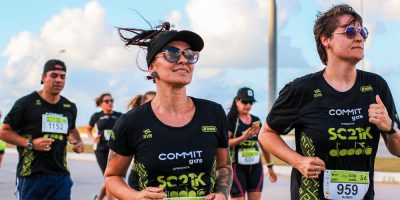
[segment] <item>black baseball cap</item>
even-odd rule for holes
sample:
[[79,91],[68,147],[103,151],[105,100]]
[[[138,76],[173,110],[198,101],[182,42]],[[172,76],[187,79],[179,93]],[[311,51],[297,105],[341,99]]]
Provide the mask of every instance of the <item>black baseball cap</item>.
[[[64,62],[60,60],[54,59],[50,59],[52,60],[49,60],[45,63],[43,71],[43,75],[47,73],[49,71],[56,70],[60,70],[66,72],[66,66]],[[43,82],[41,79],[41,84],[43,84]]]
[[237,93],[236,98],[241,100],[246,101],[256,102],[255,98],[254,97],[254,91],[251,89],[247,87],[242,87],[244,88],[240,88]]
[[148,67],[149,67],[151,63],[159,52],[162,51],[165,46],[169,43],[173,41],[183,41],[189,44],[191,48],[190,49],[194,51],[200,51],[203,49],[204,45],[203,39],[197,34],[191,31],[185,30],[179,31],[173,30],[169,30],[167,31],[162,31],[151,40],[148,46],[146,59]]

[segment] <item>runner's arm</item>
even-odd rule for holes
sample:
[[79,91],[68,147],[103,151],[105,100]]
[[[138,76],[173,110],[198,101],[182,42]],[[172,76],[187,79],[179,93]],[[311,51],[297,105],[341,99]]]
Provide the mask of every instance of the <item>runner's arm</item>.
[[390,153],[395,156],[400,157],[400,131],[398,130],[397,129],[396,133],[390,134],[382,134],[384,140],[387,148]]
[[295,168],[307,178],[317,178],[320,173],[325,170],[325,164],[322,160],[317,157],[304,157],[290,148],[277,133],[269,127],[267,123],[264,123],[259,134],[258,138],[261,148],[265,149],[282,160],[286,162]]
[[80,135],[79,131],[75,128],[70,130],[69,139],[70,144],[74,145],[73,150],[74,152],[79,153],[80,153],[84,151],[84,144],[80,136]]
[[230,189],[232,184],[233,176],[232,167],[229,154],[229,148],[218,148],[217,153],[217,166],[216,173],[217,177],[216,180],[215,193],[213,194],[209,194],[206,199],[219,199],[222,194],[227,200],[230,193]]
[[137,191],[131,188],[127,185],[123,179],[126,175],[129,166],[133,156],[123,156],[117,153],[110,149],[109,154],[107,167],[104,176],[104,180],[107,190],[114,196],[119,199],[160,199],[168,197],[164,194],[161,194],[163,188],[153,188],[155,187],[147,188],[142,191]]
[[271,154],[264,148],[260,148],[262,149],[262,153],[264,157],[266,162],[269,175],[269,178],[272,183],[275,183],[277,180],[277,175],[274,170],[273,167],[273,162],[271,156]]
[[14,131],[13,130],[10,125],[5,123],[0,130],[0,139],[3,140],[8,143],[19,146],[24,147],[26,147],[29,141],[30,140],[26,138],[19,135]]

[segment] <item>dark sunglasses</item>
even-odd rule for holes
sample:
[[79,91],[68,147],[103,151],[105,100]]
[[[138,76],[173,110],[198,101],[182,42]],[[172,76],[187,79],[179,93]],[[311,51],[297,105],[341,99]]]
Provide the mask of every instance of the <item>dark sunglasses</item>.
[[240,100],[242,104],[247,105],[248,104],[253,105],[253,101],[250,101]]
[[110,99],[108,100],[109,99],[101,101],[107,104],[110,103],[112,103],[114,102],[114,99]]
[[359,29],[357,29],[353,26],[349,26],[342,32],[333,32],[333,34],[345,34],[348,39],[353,39],[356,35],[358,31],[363,38],[365,41],[367,38],[369,33],[366,27],[362,27]]
[[171,63],[177,63],[182,55],[186,58],[189,64],[194,64],[198,61],[199,57],[199,51],[193,51],[189,49],[186,49],[182,51],[181,52],[179,48],[172,46],[168,46],[164,48],[162,53],[163,53],[166,60]]

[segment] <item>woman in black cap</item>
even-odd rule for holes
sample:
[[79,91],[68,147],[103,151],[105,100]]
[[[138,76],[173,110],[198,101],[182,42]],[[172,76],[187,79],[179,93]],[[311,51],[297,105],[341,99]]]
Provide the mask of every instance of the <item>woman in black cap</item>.
[[[128,45],[136,45],[147,49],[147,61],[149,76],[156,84],[156,95],[153,100],[138,107],[121,116],[113,128],[113,134],[109,142],[110,150],[109,160],[105,175],[106,188],[119,199],[161,199],[165,198],[216,199],[227,199],[232,181],[232,172],[231,163],[229,158],[227,120],[222,106],[214,102],[187,96],[186,87],[191,81],[195,64],[204,45],[202,38],[194,32],[169,30],[169,23],[164,23],[155,30],[148,31],[137,29],[119,29],[122,40]],[[132,178],[127,185],[123,179],[133,157],[134,161],[131,168]],[[131,38],[125,37],[121,31],[128,31],[136,35]]]
[[[258,144],[257,135],[261,126],[261,122],[258,117],[250,114],[253,103],[256,101],[254,97],[254,91],[248,87],[244,87],[239,89],[227,116],[228,120],[229,139],[229,143],[234,175],[231,191],[232,200],[245,200],[247,191],[247,199],[252,200],[259,200],[261,197],[264,176],[262,163],[260,159],[261,152]],[[277,176],[273,169],[273,165],[269,151],[264,151],[263,154],[267,164],[269,178],[271,182],[276,182]]]

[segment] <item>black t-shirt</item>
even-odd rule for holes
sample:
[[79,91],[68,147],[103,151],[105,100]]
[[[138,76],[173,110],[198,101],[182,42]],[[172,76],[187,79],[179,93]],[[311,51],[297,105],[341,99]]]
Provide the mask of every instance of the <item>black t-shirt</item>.
[[[255,136],[250,137],[236,145],[237,146],[232,147],[230,153],[231,153],[232,163],[235,163],[245,165],[257,164],[260,163],[260,155],[261,155],[258,144],[258,139],[257,135],[253,135]],[[229,112],[227,116],[228,122],[228,129],[232,134],[232,138],[236,138],[242,136],[243,132],[251,127],[253,122],[260,122],[260,126],[261,128],[261,123],[259,118],[251,114],[251,123],[247,124],[243,123],[239,118],[230,113]],[[236,128],[236,133],[234,132]],[[238,121],[238,126],[237,124]]]
[[108,113],[106,114],[102,111],[93,114],[88,124],[92,126],[92,127],[96,126],[98,136],[99,134],[100,136],[100,141],[96,146],[96,150],[99,151],[109,151],[108,142],[110,136],[110,132],[111,132],[114,125],[117,120],[122,114],[122,113],[114,111],[112,113]]
[[213,192],[216,179],[216,154],[218,148],[228,148],[227,122],[224,110],[221,105],[210,101],[195,98],[191,97],[195,105],[195,113],[191,121],[186,125],[182,127],[172,127],[164,124],[157,118],[152,109],[150,102],[136,108],[121,116],[117,121],[113,129],[114,134],[109,141],[109,145],[112,150],[124,156],[134,156],[134,162],[132,167],[131,176],[128,184],[136,190],[142,190],[147,187],[151,186],[164,188],[164,192],[170,197],[183,196],[204,196],[209,193]]
[[[351,89],[345,92],[340,92],[331,87],[324,79],[322,71],[299,78],[288,84],[282,89],[267,118],[268,125],[274,130],[281,134],[287,134],[290,130],[295,129],[296,152],[304,156],[317,156],[325,162],[326,169],[333,170],[344,170],[369,172],[370,184],[364,199],[374,199],[373,187],[374,165],[379,140],[380,132],[374,124],[369,123],[368,111],[370,104],[376,103],[375,95],[379,95],[385,105],[392,120],[399,121],[392,96],[388,86],[383,78],[375,74],[358,70],[355,84]],[[322,174],[318,179],[306,179],[297,169],[292,170],[291,189],[292,199],[324,199],[323,188],[323,178]]]
[[40,174],[69,174],[66,162],[66,147],[70,130],[75,128],[75,123],[77,112],[76,105],[63,97],[55,104],[51,104],[42,99],[37,92],[34,92],[17,100],[11,110],[5,118],[4,123],[9,124],[16,133],[24,137],[32,139],[42,137],[53,138],[54,140],[51,146],[51,150],[47,152],[32,150],[18,146],[19,160],[17,168],[17,176],[24,177]]

